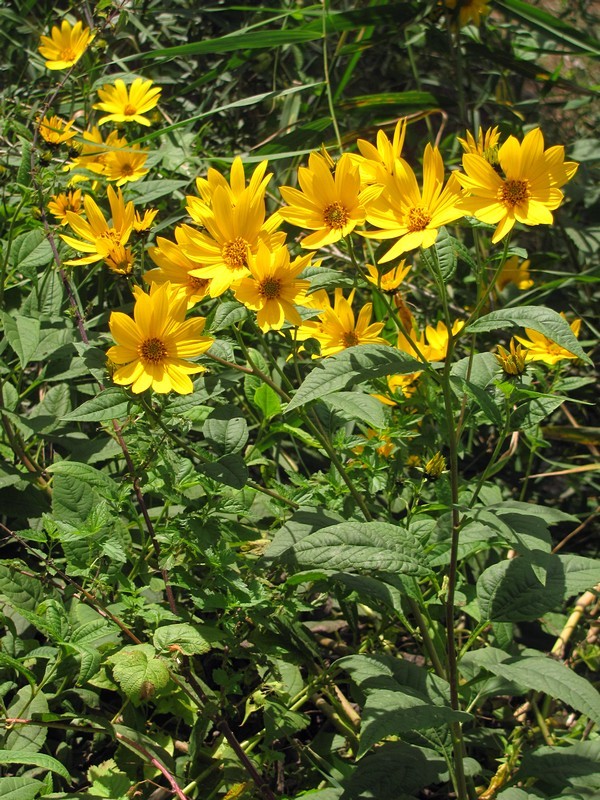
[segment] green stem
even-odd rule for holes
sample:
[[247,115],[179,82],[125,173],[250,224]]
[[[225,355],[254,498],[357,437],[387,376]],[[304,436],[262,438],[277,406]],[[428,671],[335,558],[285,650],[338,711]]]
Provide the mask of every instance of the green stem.
[[323,5],[322,23],[323,39],[323,66],[326,90],[330,114],[340,152],[342,151],[342,141],[336,116],[334,103],[330,80],[329,71],[327,47],[327,32],[326,19],[328,12],[328,1],[324,0]]

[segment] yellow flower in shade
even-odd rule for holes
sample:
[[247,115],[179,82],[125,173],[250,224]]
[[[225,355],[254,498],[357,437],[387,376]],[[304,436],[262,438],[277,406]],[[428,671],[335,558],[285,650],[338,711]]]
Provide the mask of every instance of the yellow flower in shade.
[[[514,337],[527,349],[526,361],[540,361],[551,366],[562,360],[569,359],[575,360],[579,357],[559,345],[544,335],[534,330],[526,328],[525,331],[530,340],[520,337]],[[575,319],[570,325],[573,334],[578,338],[581,325],[581,319]],[[560,315],[565,318],[564,312]]]
[[150,171],[144,167],[148,155],[148,151],[140,150],[140,146],[134,144],[122,149],[109,151],[106,155],[104,162],[104,172],[108,181],[116,181],[116,185],[120,186],[128,182],[133,182],[139,180]]
[[280,217],[296,226],[315,231],[300,242],[302,247],[316,249],[336,242],[352,232],[356,226],[365,222],[366,205],[380,194],[382,188],[374,185],[360,191],[360,175],[349,154],[342,155],[335,168],[335,175],[332,175],[325,157],[313,152],[309,157],[309,166],[298,168],[298,181],[301,190],[286,186],[280,187],[280,191],[287,205],[279,209]]
[[41,137],[51,146],[57,146],[70,140],[77,135],[77,131],[71,129],[75,121],[66,122],[57,116],[53,116],[49,118],[44,116],[39,125],[39,132]]
[[133,228],[137,233],[144,233],[149,231],[153,226],[155,217],[158,213],[158,209],[146,209],[142,215],[136,209],[134,217]]
[[302,325],[302,319],[294,305],[304,305],[305,292],[310,286],[309,281],[298,279],[298,274],[311,263],[312,254],[296,258],[291,264],[289,252],[286,246],[277,247],[272,251],[261,241],[255,255],[250,255],[248,264],[251,275],[241,280],[234,290],[236,299],[257,313],[257,323],[263,332],[270,330],[280,330],[286,321],[295,326]]
[[104,250],[105,252],[103,259],[110,270],[118,274],[124,275],[128,275],[132,272],[135,259],[132,250],[124,245],[119,243],[113,244],[107,241],[99,245],[99,250]]
[[388,239],[393,238],[398,240],[378,262],[385,263],[417,247],[427,248],[434,244],[439,228],[463,216],[463,212],[456,207],[461,193],[460,187],[453,172],[444,188],[444,165],[439,151],[428,144],[425,149],[423,167],[423,190],[419,189],[413,169],[402,159],[397,159],[394,174],[388,178],[385,191],[379,199],[371,205],[366,220],[381,230],[360,233],[374,239]]
[[466,131],[466,139],[457,138],[464,152],[478,154],[491,164],[494,165],[498,163],[498,148],[500,137],[497,126],[488,129],[484,132],[482,128],[478,129],[477,140],[470,131]]
[[135,302],[133,319],[122,312],[112,312],[109,321],[110,331],[117,344],[108,350],[107,356],[114,364],[121,365],[112,376],[113,381],[119,385],[131,385],[131,390],[137,394],[150,388],[159,393],[174,391],[180,394],[190,394],[194,389],[189,375],[204,371],[203,367],[188,360],[206,352],[215,340],[201,335],[205,324],[205,318],[185,319],[187,304],[185,296],[172,290],[168,283],[160,286],[154,284],[147,295],[140,287],[134,287]]
[[530,261],[526,260],[520,263],[517,256],[512,256],[504,264],[495,284],[498,291],[502,291],[508,284],[512,283],[520,290],[525,290],[530,288],[534,285],[534,281],[530,277],[529,269]]
[[321,357],[329,356],[351,347],[363,344],[389,344],[379,335],[384,327],[384,322],[371,323],[372,309],[372,303],[365,304],[356,318],[352,309],[355,290],[351,291],[348,299],[343,297],[342,289],[336,287],[333,308],[330,304],[324,308],[317,321],[309,321],[304,323],[298,328],[297,339],[301,341],[310,338],[316,338],[321,344]]
[[511,339],[508,350],[498,344],[498,351],[496,358],[506,376],[519,376],[525,371],[526,351],[520,344],[516,344],[515,340]]
[[57,70],[66,69],[74,65],[81,57],[93,39],[93,35],[90,29],[86,27],[79,20],[72,28],[68,20],[62,20],[61,27],[53,26],[50,37],[42,35],[40,39],[39,52],[46,60],[45,66],[51,70]]
[[362,185],[368,185],[374,183],[385,183],[386,177],[393,174],[396,159],[400,159],[405,138],[407,119],[399,119],[396,125],[392,141],[391,142],[383,130],[379,130],[376,139],[377,145],[375,146],[366,140],[358,138],[357,143],[360,154],[350,156],[359,169]]
[[231,168],[229,181],[217,170],[211,167],[208,171],[207,178],[197,177],[196,186],[201,197],[196,197],[192,195],[187,197],[187,211],[195,222],[202,224],[204,215],[211,210],[213,196],[216,188],[221,187],[226,191],[232,206],[236,205],[246,190],[253,196],[260,196],[264,198],[267,186],[273,174],[265,175],[268,163],[264,161],[259,164],[254,171],[247,186],[243,163],[239,156],[234,159]]
[[490,12],[489,4],[489,0],[445,0],[446,7],[454,11],[458,11],[458,21],[459,27],[463,27],[471,22],[477,26],[481,24],[481,17],[486,15]]
[[122,79],[116,79],[114,85],[108,84],[98,91],[101,102],[94,104],[92,108],[107,112],[106,116],[101,117],[98,122],[99,126],[110,121],[117,123],[137,122],[145,126],[150,126],[150,121],[144,114],[152,109],[158,104],[161,88],[152,86],[152,80],[144,80],[140,78],[136,78],[128,89]]
[[[388,458],[395,450],[395,445],[392,441],[390,435],[383,432],[378,432],[371,428],[368,428],[366,433],[366,437],[364,437],[368,442],[372,442],[376,445],[375,449],[378,455],[384,458]],[[358,445],[353,448],[353,452],[360,456],[364,451],[364,445]]]
[[[411,342],[415,342],[424,361],[431,362],[444,361],[447,355],[449,336],[446,324],[440,320],[435,327],[428,325],[420,335],[414,328],[409,339],[401,331],[398,335],[397,348],[415,358],[419,358]],[[456,320],[452,327],[452,337],[456,336],[465,324],[462,320]]]
[[540,128],[528,132],[521,143],[511,135],[498,151],[498,160],[503,172],[504,178],[480,155],[473,153],[463,154],[463,166],[466,174],[455,173],[463,188],[471,195],[460,201],[459,206],[463,211],[486,223],[497,224],[491,243],[496,243],[509,233],[517,221],[527,225],[553,224],[553,212],[561,203],[564,197],[559,188],[574,176],[578,165],[573,162],[564,162],[564,146],[557,146],[544,150],[544,140]]
[[110,226],[94,199],[89,196],[84,196],[83,203],[87,220],[82,219],[79,215],[69,211],[66,212],[66,219],[73,232],[82,238],[78,239],[61,233],[61,238],[74,249],[89,254],[82,258],[65,261],[66,265],[80,265],[89,264],[104,259],[111,247],[118,244],[126,245],[133,227],[134,207],[132,202],[124,203],[121,188],[116,193],[112,187],[108,185],[107,194],[111,210],[112,220]]
[[79,215],[83,212],[82,199],[82,194],[80,189],[71,191],[52,196],[48,204],[48,210],[52,213],[55,218],[59,220],[61,225],[67,224],[66,212],[70,212]]
[[[72,170],[78,168],[86,169],[96,174],[104,174],[107,156],[114,151],[128,146],[126,138],[120,137],[117,131],[112,131],[104,141],[101,133],[97,127],[93,127],[91,131],[85,131],[82,135],[82,141],[75,143],[81,153],[67,165],[67,169]],[[85,180],[80,175],[77,180]]]
[[157,245],[148,249],[150,256],[158,268],[144,273],[143,278],[146,283],[155,283],[159,285],[170,282],[172,288],[184,294],[189,308],[207,296],[210,285],[210,280],[196,277],[190,273],[198,268],[198,264],[190,260],[185,254],[183,248],[188,242],[187,238],[180,225],[175,230],[176,243],[161,237],[156,238]]
[[446,471],[447,465],[445,457],[438,451],[424,466],[423,469],[424,474],[431,480],[435,480],[441,476]]
[[283,244],[285,233],[271,233],[269,223],[265,221],[266,210],[264,198],[249,187],[241,193],[236,204],[232,206],[229,193],[223,186],[217,186],[214,191],[211,210],[203,215],[204,232],[199,232],[187,225],[181,226],[187,242],[183,247],[185,255],[196,263],[195,278],[210,279],[210,297],[217,297],[249,274],[248,256],[257,252],[259,242],[263,241],[272,249]]
[[373,265],[367,264],[368,275],[366,275],[367,280],[379,287],[382,291],[389,292],[395,292],[411,269],[411,265],[405,266],[404,258],[395,268],[383,274]]
[[[375,393],[373,396],[381,402],[390,406],[397,406],[400,399],[410,398],[416,391],[416,382],[421,373],[420,371],[415,373],[403,374],[396,374],[387,377],[387,383],[390,396]],[[414,352],[410,354],[414,356]]]

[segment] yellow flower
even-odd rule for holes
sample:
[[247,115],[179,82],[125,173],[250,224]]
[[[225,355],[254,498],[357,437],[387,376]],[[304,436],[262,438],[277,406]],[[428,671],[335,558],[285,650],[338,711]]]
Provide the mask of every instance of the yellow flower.
[[505,177],[498,174],[485,158],[475,153],[463,154],[463,164],[466,174],[456,173],[461,185],[472,195],[460,201],[459,206],[465,212],[486,223],[497,224],[491,243],[496,243],[509,233],[517,221],[527,225],[552,224],[553,218],[552,212],[561,204],[563,197],[560,187],[573,177],[578,165],[573,162],[564,162],[564,146],[556,146],[544,151],[544,142],[541,130],[537,128],[527,133],[521,144],[513,135],[499,148],[498,159]]
[[264,241],[272,250],[285,242],[285,233],[270,233],[269,225],[265,221],[266,212],[264,198],[249,187],[241,193],[235,206],[231,205],[229,192],[222,186],[216,186],[212,200],[212,209],[203,215],[203,222],[206,232],[199,232],[187,225],[181,226],[188,242],[184,245],[184,254],[196,264],[195,277],[211,279],[210,296],[217,297],[249,274],[248,265],[248,255],[256,253],[260,241]]
[[161,91],[159,87],[152,88],[152,80],[144,80],[140,78],[136,78],[128,89],[123,80],[116,79],[114,85],[106,84],[103,88],[98,90],[98,94],[102,102],[94,104],[92,108],[107,112],[98,122],[98,126],[110,121],[118,123],[137,122],[145,126],[150,126],[150,120],[143,115],[157,105]]
[[135,212],[133,226],[134,231],[141,233],[149,231],[153,224],[158,211],[157,209],[146,209],[143,214],[143,216],[136,210]]
[[[388,458],[392,454],[395,449],[395,445],[392,441],[390,435],[385,433],[376,431],[369,427],[367,430],[365,439],[369,442],[377,443],[376,450],[377,454],[384,458]],[[358,445],[353,448],[353,452],[358,455],[362,454],[364,451],[364,445]]]
[[351,306],[355,295],[354,289],[346,300],[343,296],[342,289],[336,287],[333,308],[329,305],[324,308],[317,321],[304,322],[299,328],[297,334],[297,339],[301,341],[310,338],[315,338],[321,343],[321,357],[333,355],[348,348],[362,344],[389,344],[379,335],[384,326],[381,322],[371,323],[372,304],[368,303],[363,306],[356,320]]
[[193,220],[199,224],[203,224],[204,215],[211,210],[213,196],[216,188],[221,187],[226,191],[232,206],[237,204],[247,189],[252,196],[256,195],[264,198],[267,186],[273,174],[265,175],[268,162],[264,161],[259,164],[254,171],[247,186],[243,163],[239,156],[234,159],[231,168],[229,182],[217,169],[209,168],[207,178],[197,177],[196,186],[201,198],[190,196],[186,198],[188,203],[186,207]]
[[[449,336],[446,324],[440,320],[435,327],[428,325],[423,333],[419,334],[415,330],[411,331],[411,335],[408,339],[403,333],[399,332],[397,345],[398,349],[410,355],[415,358],[419,358],[412,344],[414,342],[424,360],[428,362],[444,361],[447,355]],[[462,320],[456,320],[452,327],[452,337],[456,336],[465,324]]]
[[[534,330],[526,328],[525,332],[529,340],[519,337],[515,337],[527,350],[526,361],[540,361],[549,365],[555,365],[558,361],[566,359],[576,359],[579,357],[559,345],[544,335]],[[573,334],[578,338],[581,325],[581,319],[575,319],[570,325]],[[564,312],[560,315],[565,318]]]
[[476,141],[471,131],[466,131],[466,139],[457,138],[465,153],[472,153],[477,154],[486,159],[490,164],[494,165],[498,163],[498,147],[500,136],[497,125],[484,131],[481,127],[479,128]]
[[441,476],[444,471],[446,471],[447,463],[445,458],[439,451],[424,465],[423,470],[424,474],[430,479],[435,480]]
[[116,185],[120,186],[128,182],[137,181],[150,171],[144,167],[149,151],[141,150],[139,145],[133,144],[128,145],[126,149],[113,150],[107,153],[104,162],[104,171],[106,176],[109,181],[116,181]]
[[255,255],[250,255],[248,264],[251,276],[241,280],[234,290],[236,299],[251,309],[257,311],[257,323],[263,332],[270,330],[280,330],[286,321],[295,326],[302,325],[302,319],[293,305],[303,303],[305,293],[310,285],[309,281],[297,279],[297,275],[310,264],[312,254],[296,258],[291,264],[289,252],[286,246],[277,247],[272,251],[261,241]]
[[425,148],[423,168],[423,190],[420,192],[413,169],[402,159],[397,159],[394,174],[389,177],[383,195],[370,207],[366,219],[381,230],[360,233],[366,237],[376,239],[399,239],[378,263],[385,263],[417,247],[427,248],[434,244],[439,228],[463,216],[463,212],[457,208],[460,192],[460,187],[453,172],[444,189],[444,167],[440,152],[429,144]]
[[316,232],[305,237],[301,242],[302,247],[316,249],[336,242],[353,231],[355,227],[365,222],[366,204],[379,195],[381,188],[375,185],[360,191],[360,175],[349,154],[342,155],[335,168],[335,175],[332,174],[325,158],[317,153],[312,152],[309,157],[309,167],[299,167],[298,180],[301,190],[286,186],[280,187],[280,191],[287,205],[279,209],[279,215],[285,220],[297,226],[306,228]]
[[[77,143],[80,150],[80,155],[73,159],[71,163],[67,165],[67,169],[83,168],[97,174],[104,174],[106,167],[106,162],[108,155],[116,150],[129,146],[125,137],[120,137],[117,131],[113,131],[107,136],[106,141],[102,140],[102,135],[98,128],[94,126],[91,131],[85,131],[82,135],[83,141]],[[84,180],[84,176],[79,176],[77,180]]]
[[187,305],[185,296],[172,290],[168,283],[161,286],[153,285],[148,295],[140,287],[134,287],[135,302],[133,319],[121,312],[112,312],[109,321],[111,333],[117,344],[108,350],[107,355],[112,362],[120,366],[113,375],[113,381],[120,385],[130,385],[134,393],[141,393],[150,387],[160,394],[174,391],[181,394],[189,394],[194,390],[189,375],[204,371],[203,367],[187,360],[208,351],[213,342],[213,338],[201,336],[205,323],[205,318],[184,319]]
[[184,294],[189,308],[201,300],[209,293],[210,280],[197,277],[191,274],[199,266],[186,256],[182,248],[189,241],[181,227],[177,225],[175,232],[177,244],[161,237],[156,238],[157,245],[148,249],[150,257],[159,268],[150,270],[142,276],[146,283],[155,283],[159,285],[170,282],[172,288]]
[[66,211],[71,212],[75,214],[80,215],[83,211],[81,194],[81,190],[70,191],[52,196],[50,201],[47,206],[49,211],[59,220],[61,225],[67,224]]
[[40,39],[39,52],[46,60],[45,66],[51,70],[57,70],[66,69],[74,65],[81,57],[94,37],[89,28],[84,28],[81,21],[76,22],[72,28],[68,20],[63,20],[60,29],[53,25],[50,37],[42,35]]
[[57,146],[74,138],[78,133],[74,130],[70,130],[75,121],[66,122],[57,116],[53,116],[49,118],[44,116],[39,125],[39,132],[41,137],[51,146]]
[[534,281],[530,278],[529,267],[530,261],[526,260],[520,263],[517,256],[512,256],[504,264],[495,284],[498,291],[502,291],[509,283],[513,283],[519,290],[525,290],[530,288],[534,285]]
[[374,265],[367,264],[367,270],[369,274],[366,276],[367,280],[379,287],[382,291],[389,292],[395,292],[411,269],[411,265],[405,266],[404,258],[396,267],[384,274],[380,273]]
[[489,0],[445,0],[446,7],[452,10],[458,10],[458,23],[460,27],[463,27],[472,21],[476,26],[480,26],[481,16],[489,14]]
[[103,258],[110,270],[118,274],[128,275],[132,272],[135,259],[131,249],[120,243],[113,244],[107,240],[104,244],[99,247],[100,251],[105,246],[105,254]]
[[517,376],[522,374],[525,370],[526,352],[520,344],[516,344],[514,339],[511,339],[508,350],[498,344],[498,354],[496,354],[496,358],[505,374],[509,376]]
[[357,145],[361,155],[351,155],[353,162],[359,167],[362,184],[367,185],[374,183],[384,183],[387,176],[393,174],[396,159],[400,159],[405,137],[407,121],[404,117],[398,121],[394,131],[393,139],[391,143],[384,131],[379,130],[376,137],[377,147],[363,139],[357,139]]
[[[414,394],[417,388],[415,384],[421,373],[420,371],[415,373],[403,374],[397,374],[386,377],[389,391],[392,397],[380,394],[373,394],[373,396],[381,402],[390,406],[394,406],[398,405],[397,399],[402,398],[409,398]],[[414,352],[410,355],[414,355]]]
[[84,196],[83,201],[87,220],[72,212],[66,211],[67,222],[71,228],[81,239],[61,234],[61,238],[74,249],[89,254],[82,258],[65,261],[66,265],[78,265],[89,264],[104,259],[111,247],[118,244],[126,245],[133,227],[134,207],[132,202],[124,203],[121,188],[116,194],[112,187],[108,186],[107,191],[113,223],[109,225],[102,212],[94,200],[89,196]]

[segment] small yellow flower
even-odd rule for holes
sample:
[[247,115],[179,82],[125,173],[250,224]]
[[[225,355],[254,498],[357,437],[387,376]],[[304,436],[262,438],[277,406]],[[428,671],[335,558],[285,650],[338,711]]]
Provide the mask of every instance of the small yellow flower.
[[494,165],[498,163],[498,148],[500,137],[498,130],[498,125],[485,131],[480,127],[477,136],[477,141],[470,131],[466,131],[466,139],[457,138],[465,153],[471,153],[478,154],[491,164]]
[[77,131],[71,129],[75,121],[66,122],[57,116],[53,116],[49,118],[44,116],[39,125],[39,132],[41,137],[51,146],[57,146],[70,140],[77,135]]
[[303,305],[305,294],[310,285],[309,281],[298,279],[298,274],[310,264],[312,254],[297,258],[291,263],[288,249],[284,246],[276,248],[272,251],[261,241],[255,255],[250,255],[248,264],[251,275],[241,280],[234,290],[236,299],[257,313],[257,323],[263,332],[270,330],[280,330],[286,321],[295,326],[300,326],[303,321],[294,305]]
[[144,80],[140,78],[136,78],[128,89],[122,79],[116,79],[114,85],[107,84],[97,92],[102,102],[95,103],[92,108],[107,112],[106,116],[101,117],[98,122],[99,126],[110,121],[121,123],[137,122],[145,126],[150,126],[150,120],[144,115],[158,104],[161,88],[152,86],[152,80]]
[[[67,166],[68,170],[82,168],[97,174],[105,174],[107,156],[114,151],[128,146],[126,138],[120,137],[118,131],[112,131],[104,141],[101,133],[97,127],[93,127],[91,131],[85,131],[82,135],[82,140],[76,143],[80,153]],[[77,176],[77,180],[86,180],[85,176]]]
[[380,288],[383,292],[395,292],[411,269],[411,265],[405,266],[404,258],[398,265],[391,270],[383,274],[373,265],[367,264],[368,275],[366,276],[367,280]]
[[151,269],[143,275],[144,281],[149,284],[154,283],[161,285],[169,281],[172,288],[184,294],[189,308],[205,298],[209,291],[210,280],[197,277],[191,273],[198,268],[198,264],[194,262],[185,255],[183,248],[188,241],[181,226],[176,226],[175,231],[176,243],[161,237],[156,238],[156,246],[150,247],[148,251],[150,256],[159,269]]
[[[398,333],[397,348],[415,358],[419,358],[412,343],[416,344],[423,359],[428,362],[444,361],[447,355],[449,336],[446,324],[440,320],[435,327],[428,325],[423,333],[419,334],[414,330],[412,331],[409,339],[402,333]],[[455,320],[452,327],[452,337],[456,336],[465,324],[462,320]]]
[[[525,332],[529,340],[519,337],[515,337],[527,350],[526,361],[540,361],[551,366],[556,364],[561,360],[569,359],[573,360],[579,357],[572,353],[565,348],[559,345],[544,335],[534,330],[526,328]],[[570,325],[573,334],[577,337],[579,336],[581,324],[581,319],[575,319]],[[565,318],[564,312],[560,315]]]
[[490,12],[489,4],[489,0],[445,0],[446,7],[454,11],[458,11],[458,23],[460,27],[463,27],[471,22],[478,27],[481,22],[481,17],[486,15]]
[[80,265],[89,264],[104,259],[109,249],[117,244],[126,245],[133,227],[134,207],[132,202],[124,203],[120,187],[115,194],[113,187],[107,186],[107,194],[111,210],[112,220],[110,226],[94,199],[87,195],[83,197],[83,202],[87,219],[83,219],[77,214],[67,211],[66,216],[67,222],[71,228],[82,239],[78,239],[61,233],[61,238],[69,245],[77,251],[90,254],[81,258],[64,261],[68,265]]
[[520,376],[525,370],[526,352],[520,344],[516,344],[515,340],[511,339],[508,352],[502,345],[498,345],[498,352],[496,358],[504,373],[509,376]]
[[79,215],[83,212],[82,199],[82,193],[80,189],[71,191],[52,196],[47,209],[59,220],[61,225],[67,224],[66,212],[70,212]]
[[357,145],[361,155],[351,155],[353,162],[359,167],[362,184],[367,185],[374,183],[385,183],[387,177],[394,172],[396,159],[400,159],[405,138],[407,121],[404,117],[397,122],[392,141],[389,140],[384,131],[379,130],[376,137],[377,147],[363,139],[357,139]]
[[222,187],[227,194],[233,207],[238,203],[246,190],[250,196],[264,198],[272,173],[265,175],[268,163],[264,161],[259,164],[254,171],[247,185],[245,175],[243,163],[239,156],[234,159],[231,168],[229,181],[217,170],[211,167],[208,171],[207,178],[197,177],[196,186],[201,197],[190,196],[186,198],[188,203],[186,207],[188,212],[194,221],[202,225],[205,214],[210,213],[212,206],[212,200],[217,187]]
[[39,52],[46,60],[45,66],[51,70],[57,70],[66,69],[74,65],[81,57],[91,42],[94,36],[89,28],[84,27],[80,20],[72,27],[67,20],[63,20],[60,28],[53,26],[50,37],[42,35],[40,39]]
[[[384,458],[388,458],[395,450],[395,445],[392,441],[390,435],[385,433],[376,431],[370,427],[366,433],[366,440],[369,442],[378,443],[375,449],[377,454]],[[364,451],[364,445],[358,445],[353,448],[353,452],[358,455],[362,454]]]
[[139,180],[149,172],[144,166],[148,156],[148,151],[141,150],[139,145],[133,144],[127,146],[127,148],[109,151],[106,155],[104,162],[104,172],[108,181],[116,181],[116,186],[121,186],[127,182],[133,182]]
[[391,375],[387,377],[387,383],[389,391],[392,397],[380,394],[371,395],[386,405],[393,406],[397,406],[400,399],[410,398],[416,392],[416,381],[422,372],[415,372],[415,373]]
[[423,467],[423,472],[429,479],[434,480],[438,479],[446,470],[447,464],[445,457],[438,451]]
[[530,261],[526,260],[520,263],[517,256],[511,256],[505,263],[496,281],[496,290],[501,291],[510,283],[514,284],[520,290],[525,290],[530,288],[534,285],[534,281],[530,277],[529,269]]
[[194,389],[189,375],[204,371],[203,367],[188,360],[205,352],[212,346],[213,338],[201,336],[205,323],[204,317],[185,320],[187,304],[185,296],[172,290],[168,283],[161,286],[154,284],[148,294],[138,287],[134,287],[135,302],[133,319],[122,312],[112,312],[109,321],[110,330],[117,344],[108,350],[107,355],[112,362],[120,365],[111,378],[119,385],[131,385],[131,390],[137,394],[150,388],[159,393],[174,391],[181,394],[190,394]]
[[143,216],[136,210],[135,212],[133,226],[134,231],[141,233],[145,233],[151,229],[159,209],[146,209],[143,214]]
[[105,244],[106,252],[104,256],[104,261],[111,271],[123,275],[128,275],[132,272],[135,259],[132,250],[124,245],[119,243],[113,244],[108,242]]

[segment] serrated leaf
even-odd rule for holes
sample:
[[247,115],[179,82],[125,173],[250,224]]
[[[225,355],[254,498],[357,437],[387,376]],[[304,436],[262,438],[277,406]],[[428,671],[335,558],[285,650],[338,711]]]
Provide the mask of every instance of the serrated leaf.
[[61,478],[70,478],[81,483],[83,485],[98,491],[103,496],[110,499],[118,496],[119,491],[119,487],[117,483],[105,473],[95,468],[90,465],[74,461],[65,461],[54,462],[46,469],[49,473]]
[[43,597],[47,595],[41,581],[28,575],[26,566],[22,564],[22,572],[14,562],[0,564],[0,596],[4,598],[9,605],[18,611],[23,610],[34,611]]
[[16,237],[12,246],[9,258],[11,265],[22,271],[32,270],[46,265],[53,259],[53,253],[50,245],[42,228],[38,228],[22,234]]
[[22,752],[14,752],[10,750],[0,750],[0,764],[27,765],[32,765],[44,770],[48,770],[58,774],[70,783],[71,777],[68,771],[61,762],[51,756],[40,753]]
[[368,798],[379,800],[404,800],[408,797],[413,797],[418,790],[433,783],[438,783],[445,779],[447,772],[446,760],[434,750],[416,746],[401,741],[385,743],[372,754],[363,759],[352,773],[347,783],[343,797],[349,800],[361,800]]
[[217,645],[223,637],[222,633],[215,628],[207,625],[195,626],[184,622],[159,627],[154,633],[153,640],[155,647],[160,650],[181,652],[185,655],[201,655],[207,653]]
[[0,797],[4,800],[34,800],[38,795],[40,790],[44,785],[41,781],[27,777],[0,777]]
[[435,244],[426,249],[421,251],[420,257],[422,262],[434,277],[440,276],[446,282],[451,280],[456,272],[457,264],[457,251],[454,245],[455,241],[448,233],[444,226],[439,231]]
[[185,180],[162,179],[145,181],[133,187],[129,187],[124,193],[126,201],[132,199],[137,202],[142,201],[145,205],[167,195],[172,195],[177,191],[189,185],[189,181]]
[[519,326],[532,329],[542,334],[589,364],[593,363],[590,358],[586,355],[566,320],[556,312],[548,308],[539,306],[524,307],[504,309],[491,312],[471,323],[468,327],[469,332],[486,332],[498,330],[507,330]]
[[228,405],[216,407],[203,425],[203,434],[213,445],[217,445],[220,450],[225,453],[236,453],[246,445],[249,435],[247,424],[242,411],[234,406]]
[[213,321],[210,327],[211,333],[216,332],[242,321],[247,318],[248,314],[247,308],[239,303],[234,301],[227,301],[218,306],[215,313]]
[[22,316],[15,317],[3,312],[2,319],[5,335],[7,340],[17,355],[22,369],[30,362],[40,342],[40,332],[41,324],[39,319]]
[[[47,738],[48,730],[45,726],[30,724],[20,725],[16,723],[8,730],[4,730],[1,739],[3,748],[16,754],[25,751],[29,753],[35,753],[42,748]],[[26,685],[17,692],[6,712],[6,716],[10,718],[30,718],[34,715],[47,713],[49,710],[48,701],[45,695],[36,688]]]
[[281,402],[279,396],[268,384],[263,384],[255,391],[253,400],[254,404],[261,412],[266,422],[281,413]]
[[243,459],[239,454],[231,453],[224,456],[213,462],[205,464],[201,467],[201,471],[210,478],[218,482],[236,489],[242,489],[245,485],[249,475],[248,469]]
[[[590,798],[597,797],[600,790],[600,739],[568,743],[562,746],[542,746],[524,754],[517,777],[525,779],[535,777],[536,785],[540,785],[554,797],[558,797],[557,792],[562,792],[567,787],[583,787],[592,790],[592,794],[583,794]],[[512,800],[509,796],[506,800]]]
[[424,365],[409,356],[394,348],[383,345],[360,345],[346,349],[342,353],[320,360],[298,389],[286,409],[286,413],[316,399],[332,394],[353,384],[359,383],[379,377],[392,374],[407,374],[422,370]]
[[337,392],[327,396],[324,402],[336,411],[341,413],[343,417],[349,420],[358,420],[364,422],[377,429],[383,429],[386,425],[386,418],[383,404],[378,400],[370,395],[357,392]]
[[156,693],[167,686],[170,679],[168,667],[162,660],[156,657],[153,646],[143,644],[124,648],[109,658],[113,666],[113,676],[129,699],[136,705],[143,701],[150,700]]
[[79,422],[98,421],[103,421],[115,419],[124,416],[128,413],[131,403],[123,389],[116,387],[111,387],[102,391],[95,397],[83,403],[77,408],[62,418],[63,420]]

